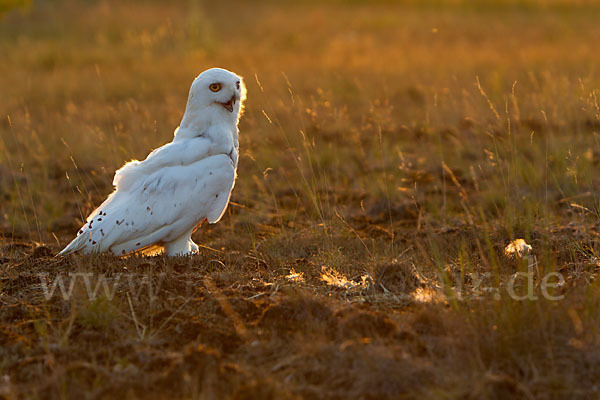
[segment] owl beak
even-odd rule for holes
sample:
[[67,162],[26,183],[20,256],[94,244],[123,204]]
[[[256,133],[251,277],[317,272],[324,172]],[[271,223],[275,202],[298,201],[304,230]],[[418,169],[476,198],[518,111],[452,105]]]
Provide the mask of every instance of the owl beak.
[[237,100],[236,96],[234,94],[227,102],[223,103],[219,102],[222,106],[230,112],[233,112],[233,108]]

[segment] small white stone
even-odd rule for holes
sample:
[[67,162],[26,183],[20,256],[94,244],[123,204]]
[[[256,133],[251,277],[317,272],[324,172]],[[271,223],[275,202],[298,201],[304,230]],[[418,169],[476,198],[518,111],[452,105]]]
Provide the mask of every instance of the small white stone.
[[532,250],[532,246],[527,244],[524,239],[519,238],[512,241],[506,246],[504,251],[506,256],[512,258],[521,258],[529,254]]

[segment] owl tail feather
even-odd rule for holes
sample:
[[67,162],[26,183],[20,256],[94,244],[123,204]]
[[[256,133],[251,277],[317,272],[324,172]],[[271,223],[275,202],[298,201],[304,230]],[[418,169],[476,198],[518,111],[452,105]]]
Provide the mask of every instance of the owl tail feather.
[[62,251],[57,254],[57,256],[64,256],[78,251],[84,248],[85,246],[86,241],[85,239],[85,235],[79,235],[68,244]]

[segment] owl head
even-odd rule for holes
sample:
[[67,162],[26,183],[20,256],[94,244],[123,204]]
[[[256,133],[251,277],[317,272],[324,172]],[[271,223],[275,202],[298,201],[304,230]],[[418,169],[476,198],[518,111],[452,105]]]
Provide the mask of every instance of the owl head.
[[246,90],[242,78],[235,74],[227,70],[219,68],[211,68],[201,73],[193,82],[190,89],[186,110],[186,114],[191,113],[202,113],[209,110],[220,117],[231,118],[238,120],[243,110],[243,105],[246,95]]

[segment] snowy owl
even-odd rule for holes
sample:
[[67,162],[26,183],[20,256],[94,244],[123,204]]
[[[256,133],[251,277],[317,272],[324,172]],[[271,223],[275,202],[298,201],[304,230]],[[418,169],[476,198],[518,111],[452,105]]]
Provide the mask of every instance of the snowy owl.
[[86,253],[100,253],[109,251],[116,255],[123,255],[140,251],[147,255],[165,251],[168,256],[191,254],[199,249],[191,239],[192,232],[206,219],[211,224],[220,220],[228,204],[235,181],[238,162],[238,121],[242,111],[246,91],[242,78],[225,69],[213,68],[203,72],[192,82],[185,111],[179,127],[175,131],[173,141],[152,151],[145,160],[128,162],[115,173],[113,183],[115,190],[96,210],[91,213],[73,241],[58,254],[64,255],[79,251]]

